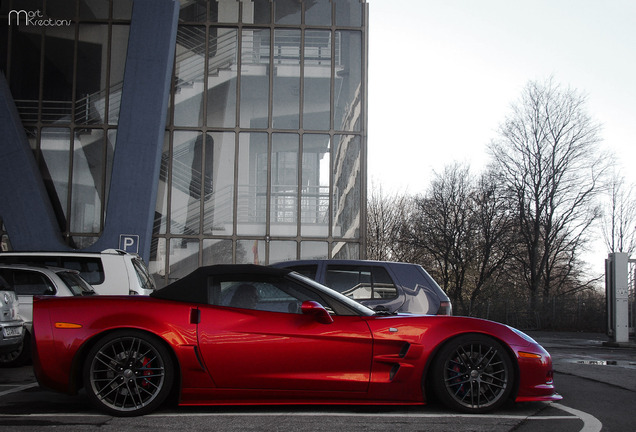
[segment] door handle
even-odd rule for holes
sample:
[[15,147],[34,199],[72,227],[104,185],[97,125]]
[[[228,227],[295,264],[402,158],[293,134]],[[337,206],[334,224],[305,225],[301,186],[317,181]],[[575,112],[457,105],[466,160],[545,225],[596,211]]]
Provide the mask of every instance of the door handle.
[[200,322],[200,310],[198,309],[194,309],[193,307],[190,312],[190,323],[193,324],[199,324]]

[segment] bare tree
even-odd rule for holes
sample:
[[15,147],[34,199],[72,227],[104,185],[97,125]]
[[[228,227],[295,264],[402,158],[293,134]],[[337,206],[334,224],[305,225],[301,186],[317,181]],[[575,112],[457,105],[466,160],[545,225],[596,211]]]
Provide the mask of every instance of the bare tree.
[[455,163],[444,167],[443,173],[437,173],[425,194],[414,197],[400,218],[403,227],[395,236],[397,243],[396,249],[402,254],[403,260],[422,264],[434,277],[450,297],[456,314],[474,315],[475,304],[487,302],[486,296],[495,290],[506,265],[510,261],[514,247],[511,212],[495,176],[490,171],[477,178],[472,177],[469,166]]
[[385,194],[381,186],[372,188],[367,204],[367,259],[397,261],[409,261],[407,250],[400,242],[401,233],[410,212],[411,198],[407,195]]
[[472,228],[475,246],[472,254],[474,262],[473,280],[469,288],[469,314],[471,314],[474,305],[487,288],[496,284],[499,276],[511,259],[514,248],[513,225],[513,218],[504,194],[493,172],[487,171],[477,180],[470,203],[472,214]]
[[536,310],[538,295],[542,290],[545,300],[552,289],[565,282],[576,259],[586,241],[589,227],[600,214],[594,204],[600,182],[607,169],[607,160],[598,150],[600,126],[591,120],[585,109],[586,98],[575,90],[562,88],[550,79],[545,82],[529,82],[517,103],[512,106],[512,112],[499,129],[499,138],[491,143],[490,149],[494,162],[494,168],[500,176],[515,212],[520,247],[516,256],[529,291],[531,309]]
[[462,314],[467,312],[464,295],[465,280],[471,264],[473,241],[471,233],[469,202],[471,191],[471,182],[468,167],[456,163],[445,168],[442,174],[436,174],[426,195],[415,197],[415,213],[407,228],[410,234],[406,236],[409,246],[422,251],[423,261],[449,296],[456,311]]
[[621,252],[631,254],[636,250],[636,203],[633,186],[626,185],[624,178],[614,174],[610,181],[608,191],[608,199],[605,205],[603,217],[603,234],[606,246],[609,253]]

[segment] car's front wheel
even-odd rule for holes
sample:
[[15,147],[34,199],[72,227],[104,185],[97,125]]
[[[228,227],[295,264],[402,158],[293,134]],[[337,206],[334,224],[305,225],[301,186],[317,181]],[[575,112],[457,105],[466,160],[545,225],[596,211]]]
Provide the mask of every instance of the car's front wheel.
[[174,378],[174,368],[172,359],[166,347],[153,336],[142,332],[132,330],[130,331],[120,331],[107,335],[96,343],[89,352],[84,363],[83,378],[88,397],[95,406],[108,414],[116,416],[130,416],[143,415],[155,410],[163,403],[170,392]]
[[472,334],[459,337],[448,342],[440,351],[436,357],[431,376],[433,388],[440,401],[450,408],[469,413],[484,413],[498,408],[508,400],[513,389],[514,381],[514,374],[513,365],[509,354],[502,344],[490,337],[478,334]]

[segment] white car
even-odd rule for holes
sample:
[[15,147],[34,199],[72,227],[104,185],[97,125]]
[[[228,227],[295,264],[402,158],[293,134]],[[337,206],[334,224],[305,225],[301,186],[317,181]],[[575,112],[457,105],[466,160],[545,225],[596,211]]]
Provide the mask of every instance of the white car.
[[43,266],[51,266],[77,270],[80,274],[94,289],[98,295],[148,295],[154,291],[155,284],[142,259],[137,255],[114,249],[110,249],[100,252],[19,252],[13,251],[0,253],[0,264],[23,264]]
[[86,281],[81,278],[78,271],[60,268],[22,265],[0,264],[0,276],[17,296],[19,307],[19,316],[24,320],[24,339],[22,344],[18,344],[13,350],[8,350],[0,355],[0,365],[7,366],[18,366],[27,362],[30,358],[30,343],[32,328],[33,296],[73,296],[94,295],[95,291]]

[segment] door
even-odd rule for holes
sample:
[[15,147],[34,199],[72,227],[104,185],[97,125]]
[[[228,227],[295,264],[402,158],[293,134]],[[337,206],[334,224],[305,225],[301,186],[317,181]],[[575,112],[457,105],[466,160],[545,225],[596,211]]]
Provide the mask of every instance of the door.
[[[211,305],[201,306],[198,333],[200,352],[212,378],[218,387],[239,389],[317,390],[363,392],[367,390],[370,376],[372,349],[372,340],[368,325],[357,315],[337,315],[324,298],[299,282],[284,278],[268,278],[246,275],[233,275],[225,278],[215,278]],[[329,324],[319,323],[314,316],[302,314],[299,306],[306,300],[317,301],[332,311],[333,322]]]

